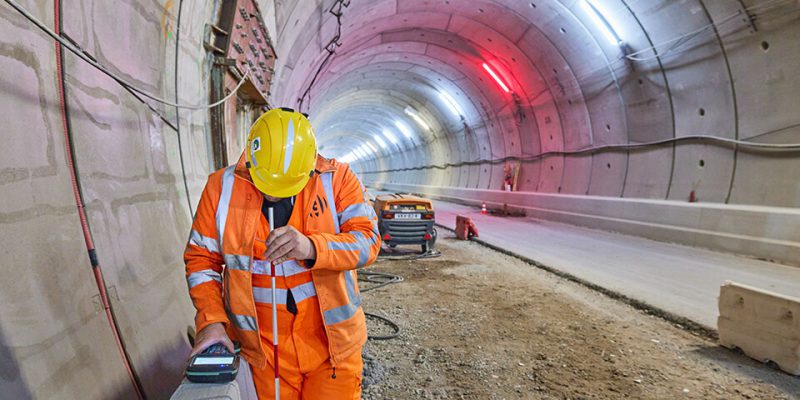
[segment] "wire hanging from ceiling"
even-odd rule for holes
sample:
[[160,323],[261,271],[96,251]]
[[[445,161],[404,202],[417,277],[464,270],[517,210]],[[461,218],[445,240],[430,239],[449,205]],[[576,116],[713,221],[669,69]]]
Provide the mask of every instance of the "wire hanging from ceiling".
[[207,109],[215,107],[222,104],[236,94],[248,77],[251,72],[247,69],[235,89],[224,98],[216,102],[209,104],[183,104],[167,100],[149,93],[144,90],[139,88],[120,77],[103,65],[98,62],[85,51],[77,47],[57,34],[15,1],[13,0],[5,0],[5,2],[53,39],[60,43],[63,47],[96,69],[108,76],[122,86],[140,95],[162,104],[178,108],[194,110]]
[[343,13],[343,9],[350,5],[350,0],[336,0],[329,10],[329,12],[336,17],[336,33],[325,46],[324,49],[327,53],[317,69],[311,80],[298,100],[298,111],[302,112],[304,104],[307,98],[310,102],[310,92],[315,83],[322,71],[331,59],[335,53],[337,48],[341,46],[341,32],[342,24],[341,20]]

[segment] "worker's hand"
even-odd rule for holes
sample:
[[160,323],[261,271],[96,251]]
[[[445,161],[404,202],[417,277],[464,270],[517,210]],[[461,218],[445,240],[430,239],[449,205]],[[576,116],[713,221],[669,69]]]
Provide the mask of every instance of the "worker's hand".
[[316,260],[316,250],[311,240],[306,236],[291,226],[285,226],[272,231],[266,241],[267,250],[264,256],[266,261],[278,264],[293,258],[299,260]]
[[229,338],[222,323],[213,323],[202,329],[197,335],[195,339],[195,344],[190,356],[191,357],[201,352],[212,345],[219,343],[224,345],[231,353],[235,352],[234,346],[232,342]]

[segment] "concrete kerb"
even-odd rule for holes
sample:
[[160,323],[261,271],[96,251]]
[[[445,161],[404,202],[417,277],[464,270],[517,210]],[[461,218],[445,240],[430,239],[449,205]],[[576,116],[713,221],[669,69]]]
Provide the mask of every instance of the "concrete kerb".
[[[469,240],[478,244],[519,260],[564,279],[568,280],[600,293],[608,297],[622,302],[636,309],[645,313],[662,319],[683,329],[703,337],[716,341],[719,339],[718,334],[715,329],[696,322],[692,320],[652,305],[648,303],[622,294],[542,263],[492,244],[478,238],[473,237]],[[436,226],[445,230],[455,233],[454,229],[436,222]]]

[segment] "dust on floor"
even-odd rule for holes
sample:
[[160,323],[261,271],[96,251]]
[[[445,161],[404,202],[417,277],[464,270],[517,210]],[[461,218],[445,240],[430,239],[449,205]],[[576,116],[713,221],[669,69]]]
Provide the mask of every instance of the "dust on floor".
[[[524,262],[470,242],[458,241],[445,232],[436,245],[443,255],[438,258],[415,260],[380,260],[370,270],[399,274],[405,278],[404,282],[364,293],[364,311],[389,316],[404,330],[398,338],[387,341],[370,341],[365,348],[366,375],[363,399],[582,399],[619,398],[654,399],[800,399],[800,379],[768,368],[661,319],[646,314],[591,290],[538,269]],[[369,320],[370,333],[387,333],[386,327]],[[361,282],[362,289],[371,283]]]

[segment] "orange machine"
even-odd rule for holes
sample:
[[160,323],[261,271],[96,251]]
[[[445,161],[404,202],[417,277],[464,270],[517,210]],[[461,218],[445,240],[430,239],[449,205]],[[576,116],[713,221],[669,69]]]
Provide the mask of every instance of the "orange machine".
[[432,202],[423,198],[406,194],[377,195],[374,206],[378,219],[378,225],[383,241],[391,247],[399,245],[421,245],[423,252],[431,251],[435,242],[437,234],[434,224],[435,218]]

